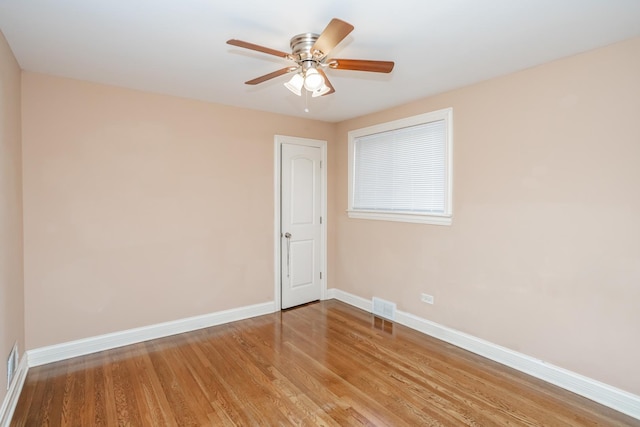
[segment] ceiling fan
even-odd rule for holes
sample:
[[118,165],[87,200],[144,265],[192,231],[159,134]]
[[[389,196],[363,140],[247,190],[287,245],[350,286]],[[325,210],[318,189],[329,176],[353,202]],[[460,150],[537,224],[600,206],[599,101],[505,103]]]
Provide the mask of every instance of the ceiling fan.
[[228,40],[227,43],[231,45],[265,53],[293,61],[295,64],[245,82],[249,85],[255,85],[288,73],[296,73],[284,86],[300,97],[303,88],[312,93],[313,97],[327,95],[335,92],[324,71],[325,68],[384,73],[390,73],[395,65],[393,61],[385,61],[346,59],[328,58],[329,52],[345,38],[354,28],[351,24],[334,17],[321,34],[305,33],[294,36],[290,41],[291,53],[281,51],[234,39]]

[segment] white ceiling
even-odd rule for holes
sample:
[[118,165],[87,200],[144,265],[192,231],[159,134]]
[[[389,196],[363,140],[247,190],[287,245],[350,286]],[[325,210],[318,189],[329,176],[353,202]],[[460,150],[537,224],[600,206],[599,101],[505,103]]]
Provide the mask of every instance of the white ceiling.
[[[640,0],[271,0],[0,0],[0,26],[22,68],[26,70],[243,107],[334,122],[358,116],[640,35]],[[289,52],[289,38],[304,31],[320,33],[334,16],[355,25],[355,30],[331,52],[330,57],[395,61],[396,67],[390,75],[340,70],[326,71],[337,93],[320,98],[308,98],[309,113],[305,113],[305,96],[297,97],[283,87],[287,75],[256,86],[246,86],[243,82],[287,66],[290,62],[276,57],[227,45],[226,40],[234,38]]]

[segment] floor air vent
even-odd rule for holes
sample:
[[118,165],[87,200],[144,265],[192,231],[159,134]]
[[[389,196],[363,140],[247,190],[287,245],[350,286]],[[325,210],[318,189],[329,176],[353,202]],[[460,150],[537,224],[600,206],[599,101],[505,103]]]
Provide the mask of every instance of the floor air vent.
[[17,341],[13,347],[9,355],[7,362],[7,390],[10,388],[13,378],[17,370],[18,364],[18,354]]
[[396,304],[392,302],[388,301],[375,297],[373,297],[372,302],[372,313],[377,316],[390,320],[395,320]]

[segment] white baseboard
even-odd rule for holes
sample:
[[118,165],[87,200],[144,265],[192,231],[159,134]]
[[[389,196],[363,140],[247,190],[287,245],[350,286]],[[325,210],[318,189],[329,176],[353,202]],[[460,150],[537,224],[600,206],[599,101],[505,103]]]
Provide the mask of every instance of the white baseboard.
[[[395,321],[400,324],[434,337],[530,375],[558,386],[640,420],[640,396],[625,391],[570,371],[492,343],[411,314],[397,310]],[[334,288],[327,291],[328,298],[333,298],[368,312],[372,312],[372,301]]]
[[19,399],[20,394],[27,376],[28,367],[28,358],[26,352],[20,360],[15,374],[0,408],[0,427],[9,427],[11,420]]
[[153,325],[87,338],[39,348],[27,351],[28,366],[32,367],[106,350],[195,330],[272,313],[276,311],[274,301],[265,303],[242,307]]

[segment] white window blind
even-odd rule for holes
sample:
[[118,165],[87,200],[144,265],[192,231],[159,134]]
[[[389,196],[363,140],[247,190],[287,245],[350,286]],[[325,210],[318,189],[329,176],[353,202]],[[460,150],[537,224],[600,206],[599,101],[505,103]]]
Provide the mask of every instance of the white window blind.
[[350,190],[349,217],[443,224],[451,224],[451,109],[421,115],[350,132],[349,137],[350,160],[349,165]]
[[355,140],[355,156],[354,209],[383,210],[434,214],[445,214],[445,123],[443,119],[433,122],[361,137]]

